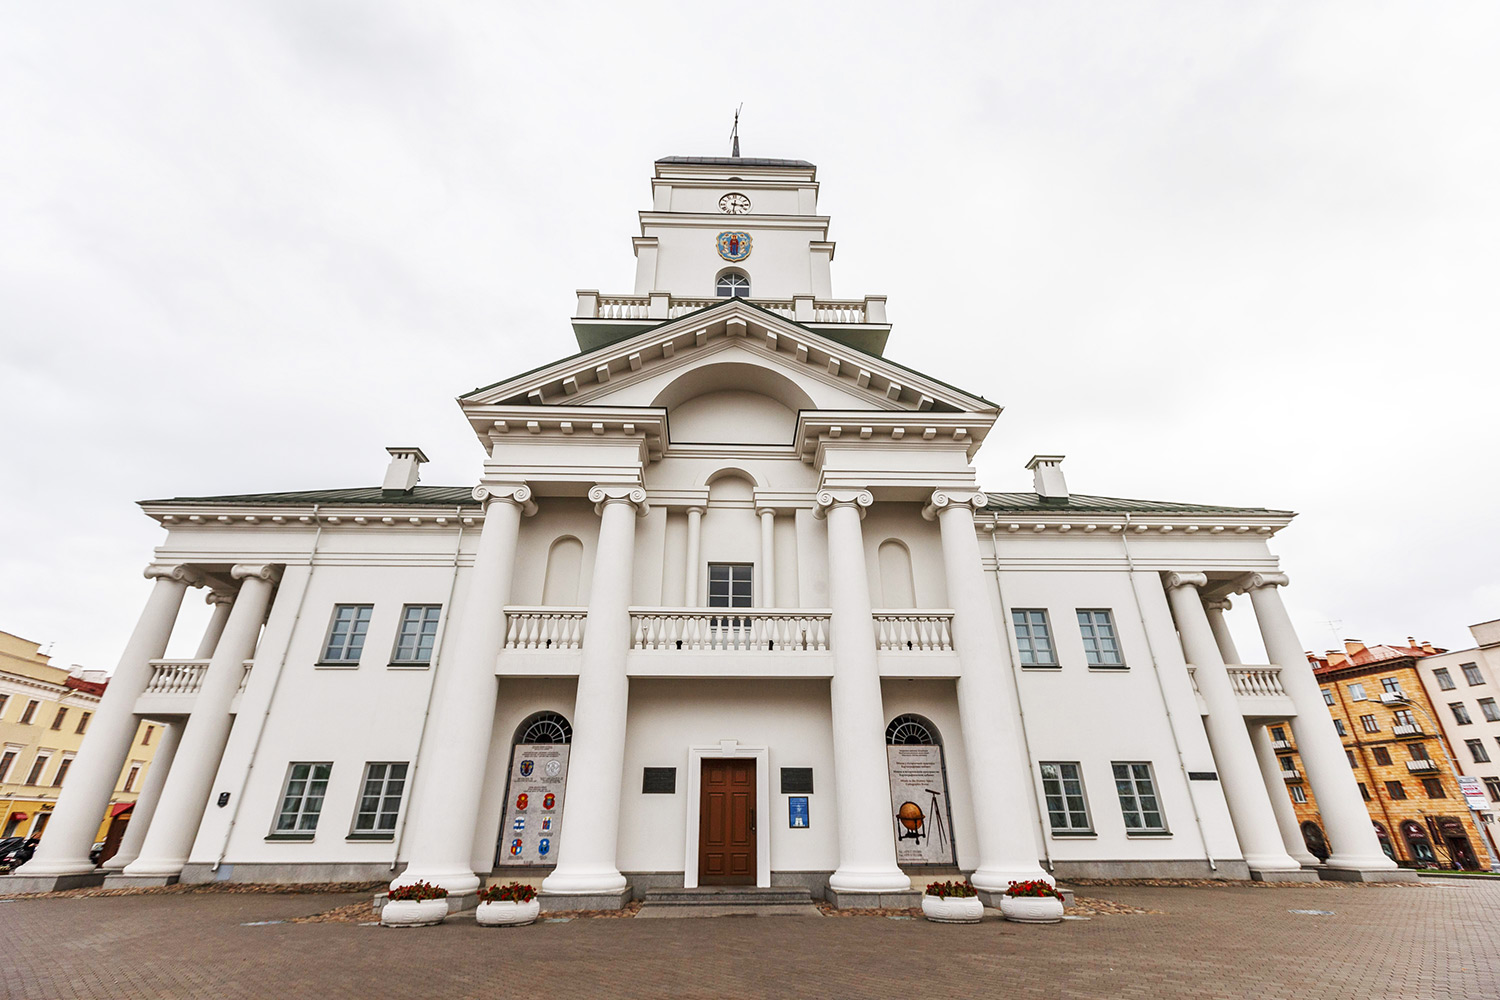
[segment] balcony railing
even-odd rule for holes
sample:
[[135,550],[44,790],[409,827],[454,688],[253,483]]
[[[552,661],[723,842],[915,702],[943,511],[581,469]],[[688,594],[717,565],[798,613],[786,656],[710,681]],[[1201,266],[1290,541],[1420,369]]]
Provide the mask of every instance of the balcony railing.
[[242,665],[243,670],[239,685],[236,693],[241,695],[245,692],[254,664],[254,660],[245,660]]
[[1420,736],[1425,735],[1423,728],[1420,724],[1400,724],[1392,726],[1392,732],[1394,736],[1401,737]]
[[541,607],[508,607],[504,609],[507,620],[507,629],[504,648],[508,650],[576,650],[581,648],[587,615],[587,608]]
[[155,660],[151,662],[152,672],[144,693],[159,695],[193,695],[199,691],[209,665],[209,660]]
[[1294,769],[1288,770],[1284,768],[1281,772],[1284,781],[1290,782],[1303,780],[1300,771]]
[[953,611],[889,610],[876,610],[873,615],[878,649],[882,651],[950,651],[954,650],[951,627]]
[[1257,667],[1231,666],[1226,668],[1236,695],[1243,697],[1286,697],[1286,692],[1279,677],[1280,667]]
[[1277,740],[1273,739],[1271,742],[1273,749],[1278,752],[1288,752],[1296,750],[1293,744],[1290,740]]
[[1438,761],[1431,759],[1415,759],[1406,761],[1406,765],[1409,772],[1434,772],[1439,770],[1439,766]]
[[[631,320],[639,321],[675,319],[686,314],[727,301],[720,297],[679,297],[664,293],[637,295],[603,295],[593,291],[579,291],[574,319]],[[818,299],[810,295],[784,299],[747,298],[748,302],[797,322],[820,324],[856,324],[887,325],[886,297],[869,295],[862,299]]]
[[826,610],[790,610],[749,608],[719,609],[631,608],[631,648],[638,650],[685,651],[770,651],[787,653],[828,650],[831,612]]

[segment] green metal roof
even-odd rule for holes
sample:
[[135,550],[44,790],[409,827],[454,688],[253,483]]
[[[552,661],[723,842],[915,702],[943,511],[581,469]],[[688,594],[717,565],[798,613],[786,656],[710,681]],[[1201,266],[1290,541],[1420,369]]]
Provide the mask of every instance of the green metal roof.
[[175,498],[142,501],[141,504],[190,504],[290,506],[309,506],[315,504],[331,506],[356,506],[365,505],[408,506],[479,507],[479,502],[472,497],[472,486],[451,487],[418,485],[409,491],[387,491],[378,486],[320,490]]
[[1165,501],[1140,500],[1071,494],[1068,498],[1045,498],[1035,493],[1001,493],[989,492],[985,510],[999,513],[1006,511],[1045,513],[1092,513],[1203,514],[1269,516],[1293,516],[1292,512],[1262,508],[1214,506]]

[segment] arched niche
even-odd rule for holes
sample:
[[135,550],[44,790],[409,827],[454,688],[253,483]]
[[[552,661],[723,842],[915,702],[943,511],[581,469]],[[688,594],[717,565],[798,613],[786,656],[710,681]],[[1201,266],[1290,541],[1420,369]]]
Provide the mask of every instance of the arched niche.
[[881,587],[881,608],[912,609],[918,607],[915,597],[911,555],[906,545],[897,539],[887,539],[878,546],[878,563]]
[[650,405],[667,408],[670,440],[680,443],[728,443],[789,445],[793,441],[798,410],[816,408],[812,398],[790,378],[768,367],[742,362],[728,362],[699,366],[681,375],[660,392]]
[[541,604],[547,607],[577,607],[581,601],[579,594],[583,554],[583,546],[580,540],[570,535],[558,537],[548,550]]

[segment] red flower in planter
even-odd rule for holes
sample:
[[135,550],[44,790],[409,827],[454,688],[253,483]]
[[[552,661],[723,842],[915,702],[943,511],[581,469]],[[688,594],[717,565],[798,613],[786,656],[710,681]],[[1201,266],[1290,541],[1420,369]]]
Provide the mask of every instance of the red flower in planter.
[[391,901],[423,901],[441,899],[448,897],[448,890],[425,882],[417,882],[388,890],[387,898]]
[[1062,899],[1062,894],[1055,889],[1051,884],[1044,880],[1028,880],[1026,881],[1010,881],[1005,895],[1011,897],[1033,898],[1048,897]]
[[968,898],[977,896],[977,892],[967,881],[953,882],[955,881],[929,883],[925,891],[925,895],[930,895],[940,898]]
[[489,903],[498,902],[527,902],[532,900],[537,896],[536,888],[515,881],[505,885],[491,885],[481,892],[479,896],[480,901]]

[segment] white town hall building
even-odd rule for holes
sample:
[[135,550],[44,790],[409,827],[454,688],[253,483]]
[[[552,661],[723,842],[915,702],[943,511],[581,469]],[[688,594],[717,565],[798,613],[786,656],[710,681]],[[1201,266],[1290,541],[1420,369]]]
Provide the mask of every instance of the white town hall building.
[[[155,582],[37,853],[5,889],[64,887],[91,882],[431,880],[462,904],[490,876],[540,875],[548,906],[615,907],[647,888],[716,885],[803,886],[844,906],[887,902],[932,871],[962,869],[985,894],[1028,877],[1390,878],[1391,873],[1279,591],[1287,581],[1267,543],[1291,513],[1069,494],[1057,455],[1034,458],[1034,492],[982,493],[972,463],[1000,407],[888,359],[885,298],[834,299],[827,217],[818,215],[816,167],[796,160],[672,157],[656,162],[651,210],[641,212],[633,294],[580,291],[573,325],[581,353],[467,393],[458,403],[488,455],[474,486],[418,486],[419,448],[396,448],[381,487],[147,501],[141,505],[167,532],[146,573]],[[170,723],[119,853],[97,872],[88,851],[139,718]],[[1307,854],[1264,723],[1288,718],[1334,850],[1324,866]],[[162,659],[181,603],[191,587],[217,605],[195,660]],[[1271,664],[1240,664],[1222,616],[1233,594],[1252,607]]]

